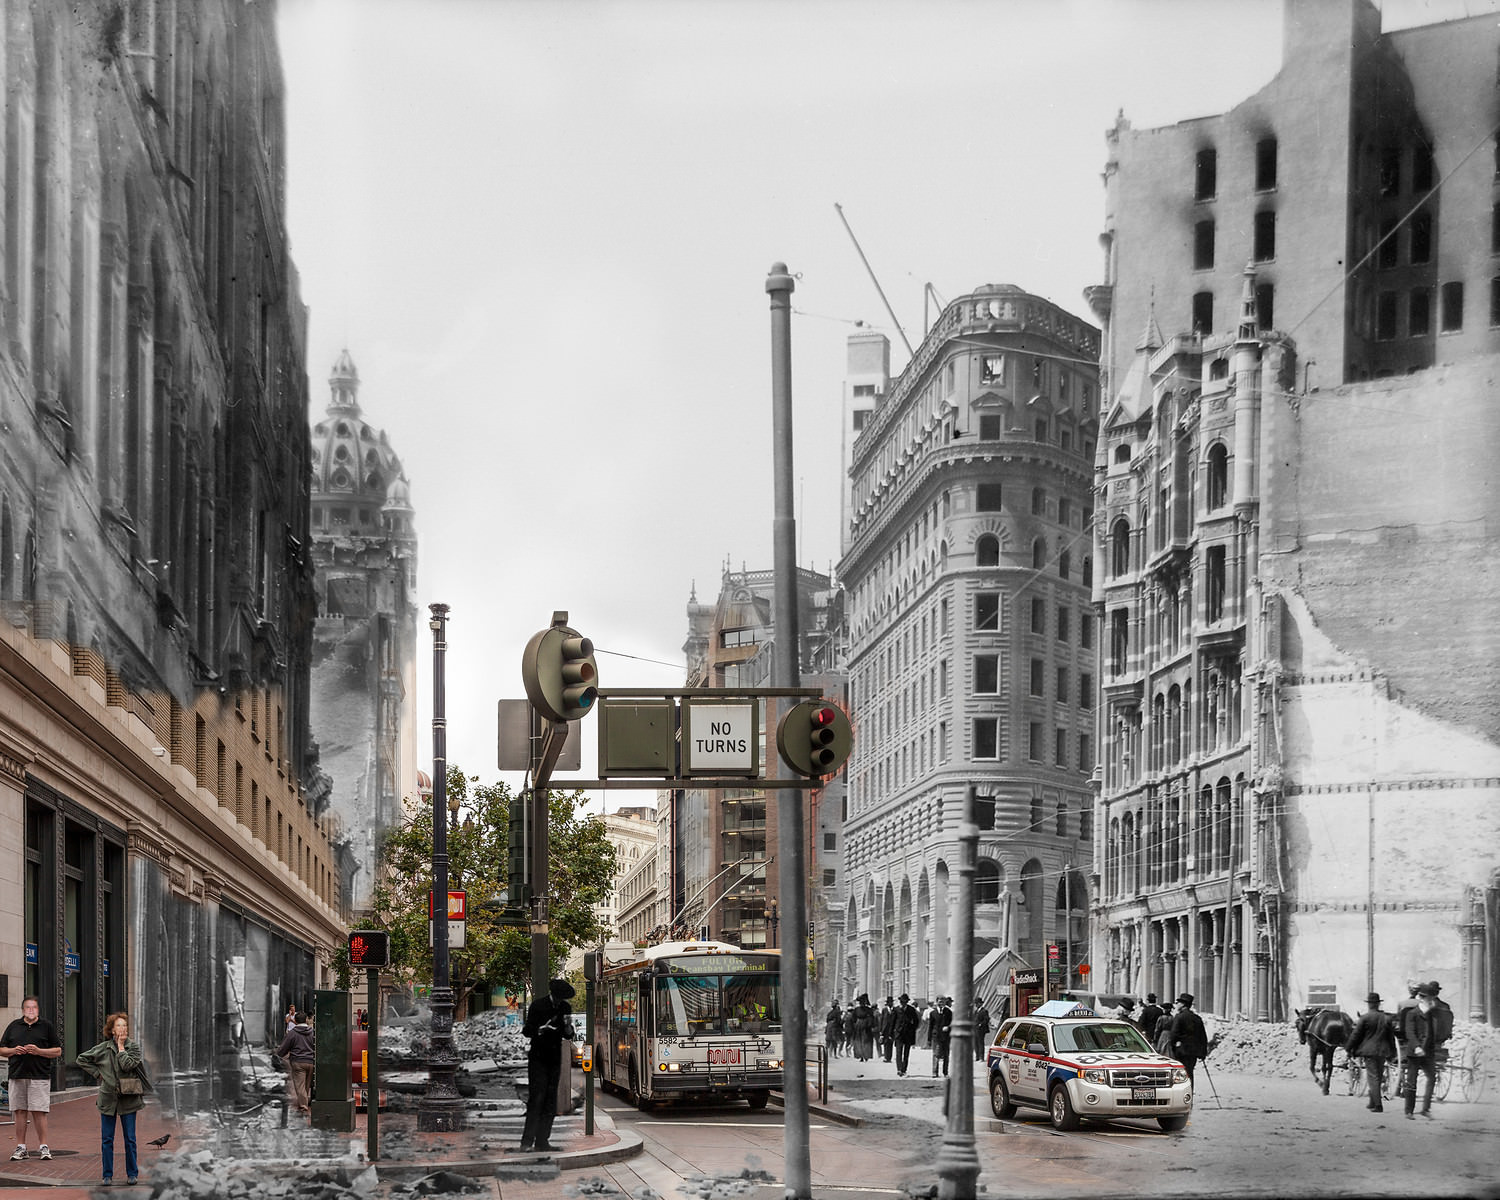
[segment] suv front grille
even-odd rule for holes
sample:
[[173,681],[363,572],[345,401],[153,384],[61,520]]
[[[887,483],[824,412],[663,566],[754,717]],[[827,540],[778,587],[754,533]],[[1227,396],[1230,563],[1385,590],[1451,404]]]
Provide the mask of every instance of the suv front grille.
[[1110,1083],[1112,1087],[1121,1088],[1144,1087],[1169,1087],[1172,1083],[1172,1068],[1129,1068],[1112,1070],[1110,1074]]

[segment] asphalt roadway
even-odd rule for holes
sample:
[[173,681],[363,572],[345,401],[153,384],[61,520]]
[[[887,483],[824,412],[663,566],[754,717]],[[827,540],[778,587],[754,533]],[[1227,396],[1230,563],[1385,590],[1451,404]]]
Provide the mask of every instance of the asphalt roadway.
[[[980,1195],[1017,1197],[1500,1196],[1500,1102],[1490,1097],[1471,1105],[1454,1096],[1436,1106],[1434,1120],[1405,1121],[1399,1101],[1379,1115],[1366,1112],[1363,1098],[1321,1094],[1310,1079],[1294,1081],[1215,1072],[1211,1090],[1201,1072],[1194,1116],[1184,1132],[1164,1135],[1149,1121],[1118,1121],[1058,1134],[1039,1110],[1002,1122],[991,1116],[980,1070],[974,1087]],[[599,1131],[585,1138],[577,1117],[567,1119],[562,1153],[547,1159],[515,1153],[513,1132],[434,1140],[397,1162],[382,1162],[380,1195],[391,1195],[401,1179],[442,1167],[478,1178],[487,1194],[509,1200],[575,1200],[582,1196],[776,1200],[784,1195],[782,1117],[776,1108],[756,1113],[740,1103],[640,1113],[616,1096],[598,1096]],[[943,1132],[943,1082],[926,1074],[931,1060],[918,1051],[911,1076],[898,1080],[888,1064],[834,1060],[827,1107],[815,1105],[810,1136],[813,1195],[823,1200],[931,1195]],[[24,1178],[14,1172],[0,1180],[20,1193],[63,1200],[92,1194],[80,1178]],[[279,1162],[244,1163],[245,1173],[291,1175],[330,1153],[310,1145]],[[343,1162],[358,1162],[358,1137],[343,1145]],[[98,1170],[75,1158],[56,1174]],[[153,1181],[155,1155],[143,1167],[143,1196]],[[313,1133],[291,1129],[285,1150]],[[74,1109],[82,1125],[91,1103]],[[80,1128],[79,1149],[89,1153]]]

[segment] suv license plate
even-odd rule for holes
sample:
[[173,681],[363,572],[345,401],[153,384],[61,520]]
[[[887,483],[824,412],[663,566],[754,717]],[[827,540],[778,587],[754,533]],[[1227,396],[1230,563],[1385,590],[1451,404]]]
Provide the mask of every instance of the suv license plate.
[[1132,1089],[1132,1099],[1138,1101],[1148,1101],[1157,1099],[1157,1089],[1153,1087],[1136,1087]]

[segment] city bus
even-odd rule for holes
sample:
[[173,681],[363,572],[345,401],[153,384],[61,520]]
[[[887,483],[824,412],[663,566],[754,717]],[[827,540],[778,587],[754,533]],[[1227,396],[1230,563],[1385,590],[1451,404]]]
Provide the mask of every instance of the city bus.
[[767,1105],[770,1091],[784,1086],[778,950],[744,949],[719,941],[670,942],[636,951],[629,961],[604,967],[595,988],[595,1059],[603,1088],[623,1094],[644,1111],[662,1101],[743,1098],[756,1110]]

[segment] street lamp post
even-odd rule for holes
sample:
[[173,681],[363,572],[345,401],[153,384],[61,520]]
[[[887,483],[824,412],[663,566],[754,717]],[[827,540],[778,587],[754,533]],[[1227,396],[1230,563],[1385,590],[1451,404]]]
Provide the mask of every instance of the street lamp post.
[[973,931],[974,903],[973,884],[977,859],[978,828],[972,818],[972,790],[965,801],[963,819],[959,828],[958,879],[956,901],[956,928],[953,938],[953,1019],[951,1028],[947,1123],[937,1159],[939,1200],[975,1200],[977,1179],[980,1167],[976,1149],[973,1121]]
[[447,894],[449,890],[446,801],[446,736],[444,660],[446,649],[446,622],[449,605],[433,602],[429,626],[434,635],[433,760],[433,893],[432,908],[433,976],[428,1087],[418,1106],[418,1130],[425,1132],[449,1132],[464,1128],[464,1106],[456,1086],[455,1076],[458,1061],[452,1042],[454,999],[450,977]]
[[772,949],[777,947],[777,931],[779,923],[778,902],[773,897],[769,902],[769,908],[767,917]]

